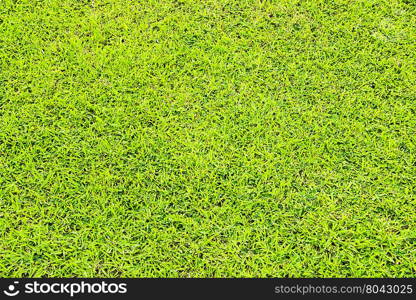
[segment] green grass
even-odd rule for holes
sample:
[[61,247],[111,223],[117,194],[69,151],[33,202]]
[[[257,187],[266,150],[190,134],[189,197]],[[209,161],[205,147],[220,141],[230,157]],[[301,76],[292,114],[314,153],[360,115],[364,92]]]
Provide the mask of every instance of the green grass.
[[0,277],[40,276],[161,277],[407,277],[416,275],[416,2],[412,0],[328,0],[288,1],[214,0],[138,1],[0,0]]

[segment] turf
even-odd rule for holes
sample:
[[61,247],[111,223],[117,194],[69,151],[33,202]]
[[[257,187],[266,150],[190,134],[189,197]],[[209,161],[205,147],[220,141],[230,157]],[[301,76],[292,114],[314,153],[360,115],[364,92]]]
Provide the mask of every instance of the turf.
[[416,272],[416,3],[412,0],[327,0],[289,1],[214,0],[138,1],[0,0],[0,276],[5,277],[352,277],[412,277]]

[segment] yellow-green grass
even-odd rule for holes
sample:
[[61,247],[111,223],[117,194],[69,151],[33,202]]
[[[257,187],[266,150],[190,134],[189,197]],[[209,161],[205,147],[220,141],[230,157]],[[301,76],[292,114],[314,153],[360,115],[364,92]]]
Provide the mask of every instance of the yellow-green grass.
[[216,0],[136,1],[0,0],[0,277],[73,277],[412,277],[416,271],[416,3],[412,0],[306,0],[302,1]]

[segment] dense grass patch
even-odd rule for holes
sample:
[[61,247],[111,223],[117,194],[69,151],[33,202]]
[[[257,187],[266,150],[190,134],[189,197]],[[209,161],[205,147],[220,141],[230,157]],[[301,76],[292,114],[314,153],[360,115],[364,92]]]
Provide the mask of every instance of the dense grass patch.
[[138,1],[0,0],[0,276],[5,277],[36,276],[206,277],[359,276],[415,276],[416,270],[416,2],[409,0],[312,0],[306,1],[212,0]]

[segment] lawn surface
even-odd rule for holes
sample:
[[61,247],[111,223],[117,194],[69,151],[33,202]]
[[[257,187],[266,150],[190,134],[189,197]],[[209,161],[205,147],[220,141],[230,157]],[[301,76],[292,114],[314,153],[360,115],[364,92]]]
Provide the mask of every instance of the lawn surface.
[[302,1],[216,0],[136,1],[0,0],[0,277],[36,276],[123,277],[307,277],[416,276],[416,0],[316,0]]

